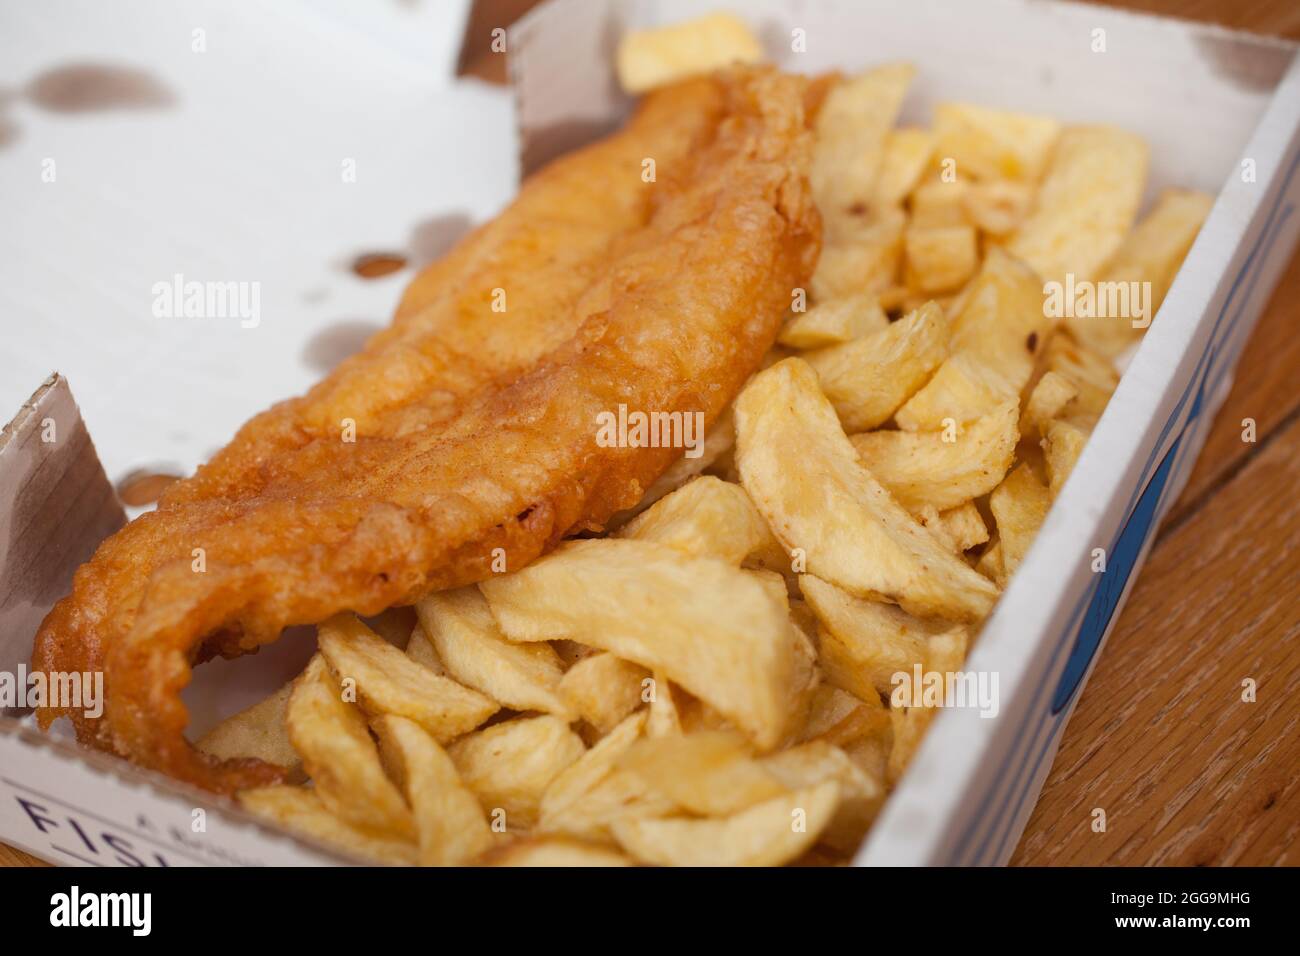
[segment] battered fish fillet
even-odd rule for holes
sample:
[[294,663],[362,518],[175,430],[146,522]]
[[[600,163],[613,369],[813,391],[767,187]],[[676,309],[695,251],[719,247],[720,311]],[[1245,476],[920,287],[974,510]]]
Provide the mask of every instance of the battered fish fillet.
[[[806,285],[818,253],[820,225],[805,182],[811,146],[803,110],[804,81],[767,70],[737,70],[654,93],[622,132],[551,165],[527,182],[513,205],[412,282],[390,327],[313,389],[254,418],[195,476],[170,488],[158,507],[106,541],[75,576],[72,594],[50,611],[35,640],[34,666],[46,671],[104,670],[107,702],[103,719],[67,711],[81,740],[211,790],[226,792],[278,782],[282,770],[257,760],[218,761],[195,750],[183,736],[188,716],[179,696],[197,661],[253,651],[292,625],[319,622],[344,609],[367,615],[488,576],[495,552],[514,571],[578,530],[598,529],[612,513],[632,505],[682,449],[598,447],[597,415],[607,411],[702,412],[709,423],[727,406],[771,345],[794,288]],[[44,727],[65,712],[49,707],[38,714]],[[645,159],[654,159],[655,182],[642,181]]]

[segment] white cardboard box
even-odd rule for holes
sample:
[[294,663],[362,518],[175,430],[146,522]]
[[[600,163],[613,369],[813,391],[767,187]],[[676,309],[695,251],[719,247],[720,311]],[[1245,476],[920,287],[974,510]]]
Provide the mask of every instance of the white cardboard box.
[[[742,5],[777,63],[805,73],[908,59],[921,67],[903,121],[925,122],[935,101],[955,99],[1053,114],[1065,120],[1112,122],[1143,134],[1152,145],[1152,191],[1171,184],[1217,192],[1216,206],[1036,543],[984,629],[967,667],[1000,675],[1001,711],[992,721],[966,709],[941,714],[857,858],[860,864],[996,864],[1009,859],[1052,761],[1060,735],[1162,516],[1181,488],[1231,380],[1235,359],[1296,244],[1300,195],[1300,71],[1292,44],[1202,26],[1074,4],[995,0],[974,3],[762,0]],[[149,862],[154,851],[174,862],[325,862],[340,859],[251,822],[229,804],[0,718],[0,838],[61,862]],[[613,81],[610,52],[621,29],[682,19],[716,6],[687,0],[558,0],[532,13],[509,33],[521,153],[526,168],[615,124],[629,106]],[[71,566],[24,577],[34,536],[105,521],[105,481],[85,477],[94,451],[84,442],[78,474],[90,490],[70,501],[51,482],[76,456],[32,439],[43,417],[57,417],[75,435],[79,422],[65,386],[54,382],[1,446],[0,581],[0,669],[13,669],[26,657],[36,620],[63,591]],[[442,175],[422,199],[421,212],[438,212],[436,192],[464,201],[444,177],[511,141],[511,132],[490,128],[500,104],[473,83],[440,89],[402,64],[399,79],[368,38],[356,50],[403,108],[439,105],[460,164],[441,153]],[[283,394],[298,390],[303,369],[277,379],[208,363],[203,385],[224,396],[250,383]],[[91,250],[73,247],[66,269],[89,270],[80,306],[91,310],[98,286],[121,293],[108,275],[96,276]],[[282,321],[261,356],[244,353],[258,374],[276,369],[296,328]],[[252,668],[210,708],[212,719],[262,693]],[[357,104],[350,116],[372,136],[413,128],[397,119],[387,126]],[[51,363],[85,353],[84,344],[67,338],[37,344]],[[100,443],[137,445],[129,429],[87,418]],[[133,215],[154,214],[169,229],[181,229],[141,188],[133,197]],[[391,230],[392,180],[368,194]],[[191,352],[174,342],[154,355],[187,372]],[[96,406],[130,409],[130,392],[96,392]],[[504,200],[479,173],[476,209]],[[230,427],[226,402],[205,434],[219,442]],[[30,284],[27,294],[2,302],[6,316],[33,309]],[[20,225],[39,230],[39,206],[20,200]],[[1094,547],[1108,552],[1107,573],[1089,570]],[[389,175],[422,183],[420,170],[398,165]],[[206,808],[207,833],[195,834],[191,825],[196,808]],[[184,401],[188,421],[203,423],[202,402]],[[177,460],[190,468],[201,455],[191,440]],[[794,29],[805,31],[807,53],[790,51]],[[22,509],[13,505],[20,486],[54,494],[27,494]],[[349,37],[331,30],[327,40],[348,52]],[[323,178],[294,188],[301,194],[325,189]],[[103,459],[123,466],[125,453],[106,448]],[[340,228],[337,220],[313,222],[313,230]],[[299,260],[288,256],[287,272],[303,275]],[[150,413],[163,423],[173,414],[165,407]],[[194,689],[202,711],[203,669]],[[279,666],[297,663],[291,646]],[[1103,30],[1105,53],[1092,49]],[[201,248],[210,234],[189,235]]]

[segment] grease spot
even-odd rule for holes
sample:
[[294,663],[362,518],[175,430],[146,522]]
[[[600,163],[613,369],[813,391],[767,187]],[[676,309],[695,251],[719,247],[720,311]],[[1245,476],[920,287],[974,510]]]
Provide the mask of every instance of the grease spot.
[[120,65],[87,62],[70,64],[50,69],[36,76],[26,87],[27,98],[36,106],[56,113],[76,113],[123,109],[158,109],[173,106],[175,99],[169,89],[152,74],[138,68]]
[[172,471],[158,468],[142,468],[131,471],[116,484],[117,494],[122,503],[131,507],[142,507],[155,503],[168,486],[179,480],[180,476]]
[[368,338],[383,327],[380,323],[362,320],[340,320],[318,331],[305,345],[302,354],[303,361],[311,368],[326,373],[333,370],[343,360],[361,350]]
[[403,269],[407,263],[405,256],[399,253],[387,252],[377,252],[358,255],[353,261],[350,268],[353,273],[364,279],[374,279],[383,277]]

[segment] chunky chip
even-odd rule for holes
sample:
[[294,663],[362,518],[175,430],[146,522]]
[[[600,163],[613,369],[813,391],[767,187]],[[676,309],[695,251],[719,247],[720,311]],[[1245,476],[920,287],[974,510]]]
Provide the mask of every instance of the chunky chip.
[[978,240],[975,229],[968,225],[946,226],[911,226],[904,233],[905,275],[907,285],[923,294],[933,294],[951,291],[960,287],[975,273],[979,263]]
[[689,557],[673,547],[649,541],[604,539],[572,541],[515,573],[486,580],[480,585],[506,635],[515,641],[535,641],[569,637],[608,651],[653,670],[657,670],[723,712],[765,749],[779,743],[786,718],[785,708],[793,666],[793,632],[786,607],[748,574],[715,557]]
[[482,809],[474,795],[462,782],[450,757],[420,725],[403,717],[385,714],[372,725],[380,739],[382,756],[393,777],[400,782],[413,814],[418,841],[420,866],[452,866],[470,862],[491,845],[492,835]]
[[816,371],[822,390],[847,431],[861,431],[874,428],[888,420],[904,402],[926,383],[948,355],[949,324],[938,305],[929,303],[883,330],[844,344],[807,353],[802,357]]
[[659,28],[633,31],[621,37],[616,54],[616,66],[620,84],[627,93],[638,94],[735,63],[757,63],[763,58],[762,47],[743,20],[730,13],[714,13],[709,15]]
[[657,503],[623,528],[619,537],[656,542],[673,547],[692,557],[713,556],[736,566],[755,553],[779,553],[779,546],[742,487],[711,476],[703,476],[690,482]]
[[289,738],[286,721],[289,700],[293,689],[292,681],[262,701],[224,720],[199,739],[196,745],[198,749],[219,759],[256,758],[289,769],[298,768],[300,760]]
[[[316,654],[293,687],[286,718],[290,738],[314,784],[314,790],[326,808],[341,819],[360,828],[412,840],[415,832],[411,811],[394,785],[386,776],[362,710],[343,699],[343,692],[321,654]],[[401,652],[374,636],[373,640],[401,657]]]
[[857,293],[817,304],[807,311],[796,315],[785,324],[778,337],[778,342],[791,348],[809,349],[841,344],[884,329],[890,324],[876,294],[870,293]]
[[639,777],[647,790],[656,791],[688,811],[703,816],[722,816],[733,813],[782,793],[783,785],[754,759],[743,738],[734,732],[714,731],[666,738],[643,738],[632,745],[618,760],[619,767]]
[[999,538],[1003,574],[1008,578],[1016,571],[1037,534],[1051,504],[1051,494],[1025,464],[1016,467],[990,496],[989,506],[996,522]]
[[878,431],[851,436],[852,443],[865,467],[903,507],[916,514],[927,505],[941,511],[957,507],[991,491],[1003,478],[1011,465],[1018,437],[1016,401],[1010,400],[992,412],[961,427],[924,432]]
[[1041,177],[1061,130],[1060,123],[1049,117],[1000,110],[962,103],[945,103],[936,106],[934,130],[937,157],[955,160],[957,175],[982,180],[1008,180],[1027,183],[1036,183]]
[[478,587],[471,586],[433,594],[417,604],[422,629],[432,641],[438,656],[452,678],[507,707],[520,711],[539,711],[554,714],[566,720],[573,718],[570,708],[558,690],[564,673],[560,659],[554,650],[547,644],[522,645],[504,639]]
[[996,597],[996,590],[914,520],[863,467],[808,364],[798,359],[787,359],[757,374],[737,399],[738,467],[749,495],[785,548],[806,555],[806,570],[861,596],[885,595],[918,614],[965,620],[983,619]]
[[421,725],[439,741],[444,743],[477,727],[499,709],[497,704],[483,695],[448,678],[440,676],[375,635],[351,614],[333,617],[318,628],[321,654],[339,679],[354,682],[357,702],[366,713],[376,716],[389,713],[408,717]]
[[253,814],[309,839],[370,862],[377,862],[389,865],[416,865],[419,861],[418,850],[414,842],[356,826],[333,814],[315,790],[295,786],[279,785],[242,791],[238,796],[239,803]]
[[670,866],[776,866],[790,861],[812,846],[833,817],[840,799],[840,784],[834,781],[828,781],[817,786],[778,796],[728,817],[717,819],[663,818],[625,818],[612,823],[613,835],[629,854],[645,863]]
[[599,652],[576,662],[564,675],[559,684],[559,694],[571,711],[586,720],[602,734],[608,733],[642,704],[645,684],[650,675],[646,669],[606,652]]

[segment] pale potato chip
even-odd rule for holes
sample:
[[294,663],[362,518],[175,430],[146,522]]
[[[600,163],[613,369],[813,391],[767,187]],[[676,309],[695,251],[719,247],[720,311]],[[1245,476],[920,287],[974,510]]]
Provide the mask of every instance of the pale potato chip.
[[725,816],[782,793],[785,788],[753,758],[743,738],[734,732],[715,731],[672,737],[639,739],[618,758],[618,767],[639,777],[646,788],[659,793],[688,811],[703,816]]
[[913,665],[922,660],[926,639],[951,628],[950,623],[920,620],[894,605],[855,597],[812,574],[800,577],[800,589],[822,625],[820,663],[827,682],[871,703],[878,702],[878,694],[890,693],[892,676],[899,671],[910,671]]
[[[341,689],[321,654],[316,654],[296,682],[290,698],[286,720],[291,741],[314,785],[314,791],[331,813],[357,827],[412,840],[416,834],[411,813],[397,789],[385,774],[364,715],[358,707],[344,700]],[[372,640],[405,660],[401,652],[372,634]]]
[[667,676],[661,672],[656,672],[653,679],[653,694],[650,701],[647,735],[656,738],[680,736],[683,732],[680,713],[676,701],[677,694]]
[[528,829],[536,824],[543,795],[555,779],[587,751],[583,742],[561,719],[548,715],[504,721],[459,738],[448,747],[448,752],[466,786],[477,796],[481,805],[495,821],[498,812],[503,812],[505,825],[511,829]]
[[663,27],[633,31],[620,38],[616,56],[616,67],[620,84],[626,93],[638,94],[694,76],[707,73],[733,63],[757,63],[763,59],[762,47],[745,22],[732,14],[719,12]]
[[886,595],[914,613],[964,620],[983,619],[996,597],[996,590],[918,524],[862,466],[831,405],[821,393],[811,366],[799,359],[787,359],[756,375],[737,398],[738,463],[744,486],[786,550],[801,549],[809,573],[816,574],[860,596]]
[[852,760],[845,751],[824,741],[812,741],[763,758],[761,765],[787,788],[792,790],[810,787],[829,781],[836,781],[841,789],[841,799],[834,817],[820,836],[820,841],[843,853],[851,853],[858,847],[883,803],[886,793],[883,776],[872,776]]
[[408,606],[390,608],[375,616],[363,619],[363,623],[376,634],[398,649],[403,649],[407,647],[417,622],[415,610]]
[[876,694],[865,700],[828,683],[821,683],[814,692],[809,717],[799,742],[804,743],[817,740],[843,747],[851,747],[855,741],[876,736],[890,727],[888,712]]
[[1055,499],[1072,471],[1092,431],[1075,421],[1058,419],[1049,422],[1042,444],[1044,449],[1051,499]]
[[[929,725],[937,714],[938,706],[893,706],[890,711],[893,728],[893,743],[889,754],[886,774],[889,782],[892,786],[900,779],[919,746]],[[924,673],[943,675],[942,700],[946,702],[953,685],[948,675],[956,675],[964,666],[970,636],[963,627],[928,638],[922,668]]]
[[503,867],[627,867],[635,865],[631,860],[619,853],[605,847],[566,837],[538,837],[513,841],[499,852],[494,853],[485,861],[489,866]]
[[1070,408],[1071,414],[1078,415],[1100,416],[1118,384],[1119,376],[1111,363],[1065,335],[1055,335],[1048,344],[1045,357],[1046,367],[1049,371],[1056,371],[1069,380],[1078,393]]
[[1024,464],[1017,466],[990,496],[989,506],[997,525],[1004,574],[1008,578],[1014,574],[1032,543],[1050,507],[1051,496],[1049,491]]
[[874,207],[888,207],[900,205],[917,184],[930,162],[935,146],[935,137],[929,130],[916,128],[894,129],[887,134],[881,166],[876,179],[872,202]]
[[623,770],[614,769],[595,784],[572,804],[552,816],[547,817],[540,827],[541,832],[560,833],[585,840],[607,843],[615,843],[611,828],[616,821],[646,817],[661,817],[675,812],[679,809],[664,795],[647,787],[639,776]]
[[977,571],[996,583],[1000,587],[1004,587],[1008,577],[1004,566],[1001,543],[994,534],[976,562],[975,567]]
[[1028,268],[997,250],[991,250],[952,328],[951,354],[928,381],[893,416],[899,427],[907,431],[942,430],[948,418],[960,424],[988,414],[1008,400],[1017,397],[1035,369],[1035,357],[1053,323],[1044,314],[1041,282]]
[[1122,289],[1146,282],[1149,297],[1146,315],[1124,314],[1122,309],[1107,308],[1104,315],[1089,317],[1074,316],[1066,319],[1067,326],[1077,338],[1099,355],[1112,360],[1141,336],[1143,330],[1155,316],[1213,204],[1213,196],[1190,190],[1168,189],[1160,194],[1153,209],[1135,226],[1104,271],[1100,282],[1110,289]]
[[690,558],[672,547],[649,541],[600,539],[571,541],[519,571],[487,580],[480,585],[505,633],[513,640],[534,641],[568,637],[599,647],[653,670],[658,670],[726,715],[765,748],[780,741],[786,717],[785,706],[793,665],[793,630],[785,607],[749,575],[714,557]]
[[960,199],[965,220],[979,228],[982,232],[995,237],[1007,236],[1021,225],[1032,207],[1034,199],[1034,191],[1032,187],[1023,183],[998,180],[972,184]]
[[804,349],[819,348],[843,343],[886,328],[890,322],[874,293],[857,293],[823,302],[802,313],[794,315],[783,327],[778,337],[778,342],[791,348]]
[[650,674],[646,669],[606,652],[599,652],[575,663],[564,675],[559,684],[559,693],[572,712],[586,720],[602,734],[607,734],[641,704],[645,683]]
[[1061,130],[1060,123],[1049,117],[1014,112],[961,103],[943,103],[936,106],[934,127],[936,156],[956,160],[958,176],[986,180],[1011,180],[1030,183],[1037,182],[1041,177]]
[[906,63],[879,67],[836,84],[825,97],[816,116],[813,158],[809,179],[817,206],[828,221],[849,210],[868,207],[872,202],[889,135],[899,113],[916,68]]
[[412,809],[419,846],[419,863],[424,866],[455,866],[471,861],[487,850],[492,841],[492,835],[482,808],[474,795],[462,782],[450,757],[420,725],[403,717],[385,715],[374,722],[373,727],[379,738],[385,764],[400,784]]
[[838,230],[827,235],[809,286],[813,301],[818,304],[862,293],[881,292],[894,284],[901,263],[906,216],[899,208],[885,208],[860,216],[845,215],[837,224],[828,224],[827,228]]
[[1119,249],[1134,222],[1146,178],[1149,153],[1146,143],[1131,133],[1109,126],[1078,126],[1066,128],[1060,136],[1037,197],[1035,209],[1009,239],[1006,250],[1029,265],[1045,282],[1093,281],[1099,278],[1103,267]]
[[390,865],[417,865],[418,851],[415,843],[387,834],[365,830],[337,817],[328,810],[316,791],[302,787],[278,785],[241,791],[237,798],[239,803],[254,815],[275,823],[285,829],[348,854],[374,862]]
[[330,619],[318,627],[320,652],[339,679],[355,681],[357,703],[372,717],[390,713],[416,720],[442,744],[477,727],[499,709],[497,704],[485,696],[450,679],[438,675],[374,635],[354,615],[342,614]]
[[968,225],[940,226],[914,226],[908,228],[904,233],[905,278],[908,286],[924,294],[933,294],[951,291],[965,284],[976,271],[979,264],[978,243],[975,229]]
[[544,792],[539,805],[540,827],[544,829],[562,829],[560,823],[570,809],[614,771],[617,760],[644,732],[647,720],[647,711],[640,711],[627,717],[600,740],[554,778]]
[[664,498],[625,526],[619,533],[620,537],[661,543],[675,548],[690,557],[712,556],[737,566],[755,553],[779,551],[779,546],[742,487],[711,476],[700,476]]
[[417,621],[406,649],[407,656],[413,661],[427,668],[437,675],[446,676],[447,670],[438,656],[432,642]]
[[914,228],[938,228],[968,226],[972,225],[965,212],[965,200],[972,186],[969,182],[959,179],[928,178],[920,183],[913,191],[909,198],[909,207],[911,212],[910,225]]
[[927,505],[941,511],[954,508],[992,491],[1003,478],[1011,465],[1018,437],[1017,403],[1014,398],[987,415],[959,427],[955,424],[939,431],[877,431],[850,436],[862,463],[902,506],[916,514]]
[[949,323],[938,306],[931,303],[877,332],[844,344],[806,353],[803,357],[816,373],[822,390],[847,431],[862,431],[876,427],[886,421],[915,393],[922,387],[948,355]]
[[670,818],[623,818],[612,823],[613,834],[622,847],[635,858],[648,864],[675,866],[776,866],[790,861],[812,846],[833,817],[840,798],[840,785],[833,780],[817,786],[774,797],[729,817],[709,819]]
[[567,721],[575,717],[558,689],[564,673],[561,660],[548,644],[521,645],[504,639],[478,587],[470,586],[432,594],[417,604],[422,629],[432,640],[438,655],[452,678],[509,708],[520,711],[537,711],[554,714]]
[[195,746],[200,750],[218,759],[255,758],[292,770],[300,766],[300,760],[289,739],[286,721],[288,705],[294,684],[289,682],[267,698],[224,720],[201,737]]
[[1020,431],[1023,436],[1030,437],[1044,434],[1047,425],[1051,420],[1060,416],[1080,392],[1075,384],[1062,373],[1048,369],[1033,387],[1020,418]]
[[968,501],[963,505],[940,512],[931,506],[922,511],[921,518],[927,529],[940,538],[954,551],[964,552],[987,541],[990,533],[975,503]]

